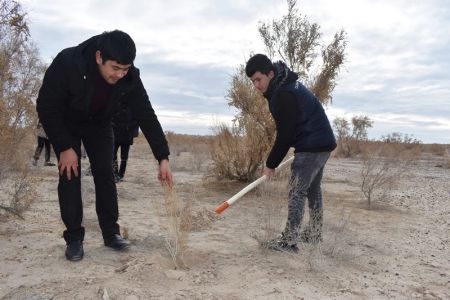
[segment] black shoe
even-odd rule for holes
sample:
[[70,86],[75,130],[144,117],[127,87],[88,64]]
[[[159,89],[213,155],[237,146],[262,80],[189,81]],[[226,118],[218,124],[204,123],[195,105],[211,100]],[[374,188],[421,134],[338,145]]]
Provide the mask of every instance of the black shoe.
[[76,240],[71,242],[67,245],[65,255],[68,260],[73,261],[80,261],[83,257],[84,253],[83,246],[83,242],[80,240]]
[[276,238],[268,241],[264,243],[264,246],[268,249],[273,250],[286,252],[297,253],[299,252],[299,247],[298,249],[297,244],[291,244],[287,242],[287,241],[283,239],[283,236]]
[[123,238],[118,234],[115,234],[107,238],[104,238],[104,245],[108,247],[112,248],[118,251],[123,251],[129,248],[130,244],[127,240]]
[[46,162],[45,161],[44,166],[55,166],[55,163],[50,162]]

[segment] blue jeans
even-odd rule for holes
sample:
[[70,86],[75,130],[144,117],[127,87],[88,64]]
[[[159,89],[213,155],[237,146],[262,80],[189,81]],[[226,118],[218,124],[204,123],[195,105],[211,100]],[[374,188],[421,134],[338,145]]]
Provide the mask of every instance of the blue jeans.
[[324,167],[330,155],[330,152],[300,152],[295,154],[294,160],[291,166],[291,172],[289,196],[288,209],[288,218],[283,235],[287,242],[291,244],[296,244],[299,240],[299,234],[304,214],[304,205],[307,198],[310,211],[310,229],[320,236],[323,222],[323,203],[322,198],[321,183]]

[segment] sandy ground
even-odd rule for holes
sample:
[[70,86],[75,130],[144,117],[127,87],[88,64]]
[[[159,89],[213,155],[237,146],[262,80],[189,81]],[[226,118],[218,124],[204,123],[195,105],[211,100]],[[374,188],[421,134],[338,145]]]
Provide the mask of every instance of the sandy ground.
[[[282,178],[268,183],[248,195],[218,217],[213,214],[213,208],[242,188],[242,184],[227,182],[215,183],[211,178],[205,177],[207,160],[202,165],[192,160],[198,159],[194,154],[183,152],[171,158],[176,183],[175,190],[179,200],[191,203],[192,229],[188,237],[188,246],[184,256],[187,268],[175,268],[166,244],[167,233],[164,229],[167,219],[160,210],[165,194],[156,179],[156,168],[147,145],[133,146],[125,181],[118,184],[121,224],[133,245],[127,253],[119,253],[103,246],[95,212],[93,177],[82,177],[84,199],[85,257],[80,263],[68,262],[64,256],[65,244],[61,237],[64,227],[60,219],[56,189],[57,177],[55,168],[41,166],[33,169],[33,175],[38,178],[36,199],[30,210],[25,213],[25,220],[10,218],[0,224],[0,299],[300,299],[450,299],[450,254],[449,250],[450,228],[450,169],[437,166],[434,159],[417,161],[397,186],[369,210],[360,193],[358,180],[360,167],[359,161],[332,158],[327,165],[323,186],[325,193],[325,211],[324,242],[317,246],[300,245],[300,254],[266,251],[257,241],[267,236],[269,227],[281,230],[286,217],[286,180]],[[88,165],[84,159],[83,169]]]

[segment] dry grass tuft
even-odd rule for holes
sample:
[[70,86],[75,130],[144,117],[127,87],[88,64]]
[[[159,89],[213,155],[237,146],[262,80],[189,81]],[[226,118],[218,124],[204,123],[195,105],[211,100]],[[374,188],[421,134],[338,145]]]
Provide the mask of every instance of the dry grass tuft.
[[166,242],[166,247],[172,259],[175,269],[183,268],[187,268],[185,260],[185,254],[187,250],[188,235],[191,229],[190,219],[192,219],[191,214],[191,201],[187,201],[184,205],[174,190],[164,185],[164,203],[162,203],[160,218],[161,218],[161,225],[166,234],[165,236]]
[[264,183],[257,188],[255,193],[257,198],[258,208],[256,211],[256,220],[258,220],[257,224],[249,224],[251,229],[250,236],[258,241],[263,250],[267,250],[267,241],[276,238],[284,227],[286,221],[287,211],[287,180],[281,178],[277,176],[271,180]]

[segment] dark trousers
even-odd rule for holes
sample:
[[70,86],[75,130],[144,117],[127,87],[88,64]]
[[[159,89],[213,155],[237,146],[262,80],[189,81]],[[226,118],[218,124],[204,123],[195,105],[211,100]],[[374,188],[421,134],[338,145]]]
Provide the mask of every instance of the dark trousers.
[[291,173],[288,208],[288,218],[284,232],[284,235],[289,242],[296,243],[298,240],[301,224],[303,219],[305,202],[308,201],[308,205],[310,210],[310,229],[316,233],[321,235],[323,220],[323,203],[321,187],[321,182],[323,175],[324,167],[330,155],[330,152],[318,152],[316,153],[306,152],[295,153],[295,157],[291,167]]
[[50,141],[47,139],[43,137],[39,137],[38,135],[38,144],[35,151],[34,158],[37,161],[39,158],[41,154],[44,147],[45,147],[45,162],[49,162],[50,161],[51,149]]
[[[114,154],[114,158],[113,162],[115,170],[117,174],[120,178],[123,178],[124,176],[127,164],[127,160],[129,155],[130,145],[129,143],[115,143]],[[120,165],[120,168],[118,168],[117,154],[120,147],[120,154],[121,161]]]
[[83,211],[81,192],[81,162],[80,158],[81,154],[81,141],[82,141],[89,158],[95,186],[96,204],[96,210],[103,237],[107,237],[120,232],[117,222],[119,216],[116,186],[114,181],[112,164],[114,141],[112,128],[109,126],[87,126],[79,131],[79,136],[74,149],[78,156],[78,177],[72,176],[71,181],[67,179],[66,173],[59,177],[58,193],[62,220],[66,227],[63,236],[67,243],[76,240],[83,240],[85,231],[82,225]]

